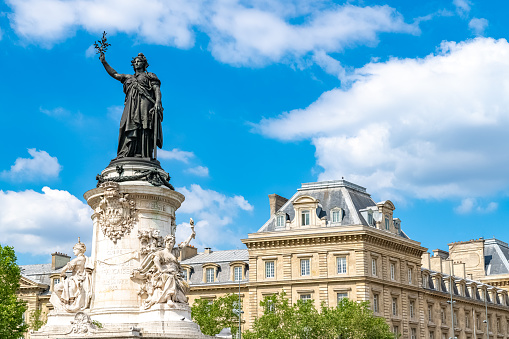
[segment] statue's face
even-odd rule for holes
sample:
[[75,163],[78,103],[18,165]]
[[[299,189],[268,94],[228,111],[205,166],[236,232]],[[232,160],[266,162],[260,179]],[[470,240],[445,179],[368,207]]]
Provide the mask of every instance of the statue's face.
[[145,62],[139,58],[135,58],[133,65],[134,69],[137,70],[144,70],[145,68]]
[[173,248],[175,244],[175,240],[171,239],[173,240],[168,240],[166,243],[166,247],[167,249],[171,249]]

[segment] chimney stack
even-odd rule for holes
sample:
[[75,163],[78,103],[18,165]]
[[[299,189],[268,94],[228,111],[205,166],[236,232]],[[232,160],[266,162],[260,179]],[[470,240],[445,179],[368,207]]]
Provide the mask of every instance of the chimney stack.
[[51,266],[52,270],[56,270],[61,268],[65,266],[70,260],[70,256],[67,256],[69,255],[58,252],[54,252],[56,253],[52,253],[52,264]]
[[205,255],[206,254],[208,254],[212,253],[212,251],[210,247],[206,247],[204,250]]
[[270,210],[270,214],[271,216],[275,214],[275,213],[289,200],[276,194],[271,194],[267,196],[269,197]]

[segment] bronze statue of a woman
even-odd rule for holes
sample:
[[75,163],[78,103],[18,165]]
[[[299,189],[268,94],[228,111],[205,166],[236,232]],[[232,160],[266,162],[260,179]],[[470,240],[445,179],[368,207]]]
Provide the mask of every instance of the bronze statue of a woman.
[[147,72],[148,63],[146,57],[141,53],[134,57],[131,62],[134,69],[134,74],[119,74],[106,62],[104,52],[101,51],[99,58],[108,74],[115,79],[122,83],[125,96],[125,105],[120,123],[118,148],[117,153],[117,159],[128,157],[146,158],[151,160],[156,158],[157,151],[156,146],[162,149],[162,131],[161,122],[163,118],[163,110],[161,102],[160,81],[154,73]]

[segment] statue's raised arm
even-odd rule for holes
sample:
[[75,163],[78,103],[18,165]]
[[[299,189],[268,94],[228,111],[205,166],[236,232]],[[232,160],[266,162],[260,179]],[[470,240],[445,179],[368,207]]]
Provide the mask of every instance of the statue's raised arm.
[[99,57],[100,60],[108,74],[115,79],[119,81],[122,81],[122,79],[121,75],[116,72],[108,63],[105,58],[105,54],[103,53],[101,53]]

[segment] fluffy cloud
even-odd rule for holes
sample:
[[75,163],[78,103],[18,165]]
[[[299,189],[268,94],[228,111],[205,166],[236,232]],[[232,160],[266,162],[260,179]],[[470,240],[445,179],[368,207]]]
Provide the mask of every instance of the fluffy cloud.
[[365,186],[384,197],[395,199],[411,196],[424,198],[475,197],[491,194],[509,188],[509,180],[504,169],[509,166],[509,157],[505,146],[509,141],[509,60],[509,45],[506,40],[477,39],[461,43],[443,43],[439,52],[422,59],[392,59],[386,62],[372,62],[357,70],[350,76],[351,86],[325,92],[309,107],[284,113],[276,118],[263,120],[254,128],[265,136],[283,140],[310,139],[316,148],[317,164],[323,168],[319,180],[345,178]]
[[209,170],[207,167],[201,166],[197,166],[195,167],[194,167],[187,169],[187,172],[194,175],[204,177],[208,177],[209,175]]
[[484,18],[473,18],[469,23],[468,25],[471,30],[476,36],[480,36],[484,35],[485,29],[487,28],[488,24],[488,20]]
[[484,207],[480,205],[479,204],[476,199],[471,198],[467,198],[462,200],[461,204],[457,207],[455,209],[456,212],[460,214],[468,214],[473,212],[480,213],[490,213],[496,211],[498,207],[498,204],[494,202],[489,203]]
[[33,149],[27,149],[32,158],[17,158],[9,171],[3,171],[0,175],[2,178],[15,181],[32,181],[57,178],[62,168],[57,159],[58,158],[50,156],[46,151]]
[[176,148],[172,149],[174,150],[169,151],[163,150],[159,150],[158,153],[158,158],[166,160],[175,160],[180,161],[186,163],[188,163],[190,159],[195,157],[194,153],[193,152],[183,151]]
[[29,190],[18,192],[0,190],[0,244],[14,246],[17,252],[30,253],[36,255],[47,254],[57,251],[72,254],[72,248],[78,237],[91,248],[91,236],[92,222],[90,218],[92,212],[89,207],[67,191],[55,190],[44,186],[42,193]]
[[463,17],[468,16],[469,13],[471,8],[471,2],[468,0],[453,0],[453,3],[456,8],[456,12],[461,16]]
[[[249,212],[253,211],[253,207],[243,196],[228,196],[212,190],[204,189],[200,185],[192,184],[189,189],[185,187],[177,188],[178,191],[185,195],[186,199],[178,211],[179,215],[185,215],[193,218],[195,221],[197,237],[193,244],[200,248],[239,245],[239,240],[244,232],[238,231],[238,227],[233,228],[232,226],[239,223],[237,219],[240,212]],[[186,227],[189,223],[180,223],[177,228],[177,239],[180,241],[184,240],[190,233]]]
[[[144,42],[186,48],[193,47],[195,31],[201,31],[210,37],[209,49],[218,60],[235,65],[260,65],[268,63],[292,60],[316,52],[336,52],[357,44],[377,44],[377,34],[382,32],[419,33],[417,25],[405,23],[403,17],[395,10],[387,6],[358,7],[348,4],[342,5],[307,0],[293,1],[256,1],[214,0],[210,1],[188,0],[165,1],[161,0],[147,0],[143,2],[126,0],[7,0],[12,12],[9,16],[12,26],[17,34],[32,42],[50,46],[74,34],[76,30],[83,29],[94,34],[100,34],[103,30],[134,35]],[[87,55],[93,54],[89,47]]]

